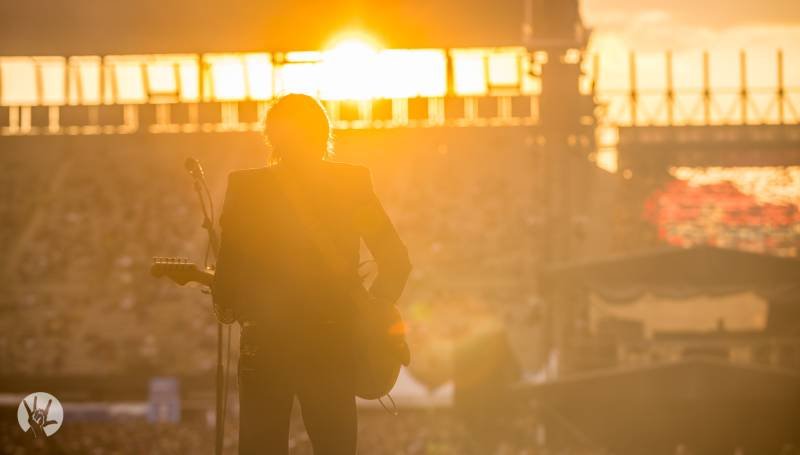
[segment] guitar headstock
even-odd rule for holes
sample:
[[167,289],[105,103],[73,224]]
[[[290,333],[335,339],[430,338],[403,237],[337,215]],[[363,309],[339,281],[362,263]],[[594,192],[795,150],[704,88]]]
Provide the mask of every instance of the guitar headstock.
[[175,257],[153,257],[150,273],[155,277],[166,277],[180,285],[184,285],[192,281],[203,282],[206,273],[200,270],[196,264],[185,258]]

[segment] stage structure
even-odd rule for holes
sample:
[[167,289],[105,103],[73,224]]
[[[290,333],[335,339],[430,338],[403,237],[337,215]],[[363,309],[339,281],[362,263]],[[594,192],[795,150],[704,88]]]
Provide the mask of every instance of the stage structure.
[[539,79],[532,71],[536,63],[523,47],[502,48],[374,50],[355,47],[342,50],[271,53],[72,57],[0,57],[0,100],[3,135],[67,134],[72,135],[151,133],[240,132],[260,130],[260,122],[271,100],[285,93],[307,93],[324,99],[337,129],[458,126],[513,126],[537,124]]
[[671,450],[679,441],[705,453],[728,453],[736,447],[760,453],[776,452],[785,444],[798,442],[797,414],[800,385],[800,310],[800,288],[797,284],[800,262],[796,259],[706,247],[690,249],[663,248],[590,261],[575,261],[550,267],[542,278],[548,303],[547,317],[551,331],[547,341],[557,355],[551,380],[544,384],[523,381],[514,391],[538,404],[546,418],[559,420],[553,427],[562,427],[565,421],[586,440],[617,453],[639,453],[657,448]]
[[[291,92],[309,93],[325,100],[339,129],[462,126],[466,127],[538,125],[542,116],[542,96],[565,95],[567,88],[584,99],[576,118],[580,125],[592,124],[591,116],[604,131],[600,145],[619,142],[620,147],[668,147],[675,144],[695,145],[704,141],[726,142],[754,135],[764,141],[797,140],[797,125],[800,120],[800,81],[784,81],[783,52],[775,51],[776,82],[770,86],[754,86],[748,81],[747,52],[740,53],[740,87],[712,87],[710,80],[714,70],[709,53],[698,54],[696,66],[703,69],[697,86],[677,86],[672,75],[672,53],[646,55],[647,66],[633,53],[627,59],[629,81],[621,87],[613,84],[610,65],[604,65],[603,55],[586,52],[586,31],[570,38],[532,38],[527,47],[442,49],[390,49],[338,54],[334,51],[306,51],[275,53],[122,55],[64,57],[56,56],[0,56],[0,135],[76,135],[154,133],[236,132],[258,130],[258,121],[274,97]],[[781,125],[766,132],[742,132],[741,126]],[[639,87],[644,76],[665,81],[658,87]],[[592,98],[597,105],[594,113],[590,107]],[[620,167],[628,168],[627,157]]]

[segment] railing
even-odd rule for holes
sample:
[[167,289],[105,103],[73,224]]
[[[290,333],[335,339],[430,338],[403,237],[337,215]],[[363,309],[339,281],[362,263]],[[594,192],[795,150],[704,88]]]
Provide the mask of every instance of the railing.
[[[78,106],[14,106],[0,109],[0,121],[9,125],[0,128],[0,135],[76,135],[129,134],[143,131],[151,133],[238,132],[263,130],[262,120],[269,106],[268,101],[244,101],[240,102],[223,102]],[[462,127],[530,126],[538,124],[538,95],[521,96],[443,97],[349,101],[324,101],[335,129]]]
[[690,340],[672,339],[668,340],[612,341],[591,340],[575,341],[569,345],[573,356],[571,363],[575,369],[642,367],[699,358],[709,358],[742,365],[757,365],[796,370],[800,370],[800,337],[775,337],[764,335],[739,339],[733,337],[722,339],[717,338],[701,339],[694,337]]
[[[699,63],[699,79],[694,86],[676,86],[672,52],[664,52],[661,65],[664,74],[654,74],[663,81],[660,87],[641,87],[642,72],[635,53],[628,54],[627,63],[627,87],[600,89],[596,91],[604,123],[617,126],[750,125],[780,124],[800,124],[800,81],[785,81],[784,53],[778,49],[775,54],[774,66],[773,83],[768,85],[754,86],[748,77],[748,54],[744,51],[739,52],[736,74],[738,86],[713,86],[712,81],[711,54],[703,51]],[[594,54],[592,74],[600,74],[600,57]],[[655,76],[651,70],[649,77]]]

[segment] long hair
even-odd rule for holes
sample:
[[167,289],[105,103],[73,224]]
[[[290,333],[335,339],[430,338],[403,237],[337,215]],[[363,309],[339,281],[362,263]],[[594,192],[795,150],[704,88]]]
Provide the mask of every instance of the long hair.
[[288,94],[278,99],[271,107],[267,113],[264,123],[264,133],[271,148],[270,163],[275,164],[284,160],[290,160],[294,162],[327,159],[332,152],[332,130],[329,118],[325,109],[317,99],[304,94]]

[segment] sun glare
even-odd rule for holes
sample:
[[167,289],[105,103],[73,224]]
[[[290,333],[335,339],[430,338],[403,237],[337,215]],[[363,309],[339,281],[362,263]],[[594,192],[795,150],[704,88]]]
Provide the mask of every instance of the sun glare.
[[382,46],[375,38],[366,33],[362,32],[351,31],[341,34],[329,41],[324,50],[326,58],[351,58],[358,59],[375,55]]
[[323,73],[325,77],[321,93],[322,97],[326,99],[367,99],[375,96],[377,87],[376,69],[379,53],[379,47],[376,41],[367,35],[359,33],[350,33],[332,41],[331,45],[324,51],[322,58]]

